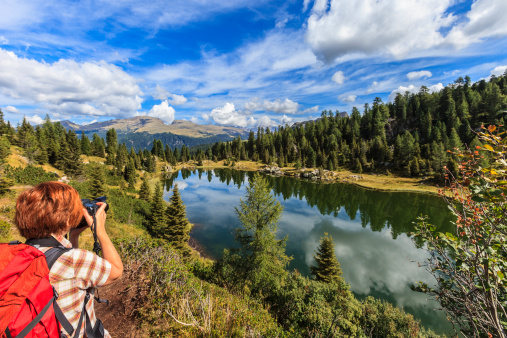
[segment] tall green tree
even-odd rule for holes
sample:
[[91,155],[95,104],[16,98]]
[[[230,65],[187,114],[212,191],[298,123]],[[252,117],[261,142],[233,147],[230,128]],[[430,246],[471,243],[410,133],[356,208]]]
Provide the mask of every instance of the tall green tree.
[[139,198],[145,201],[149,202],[151,199],[151,193],[149,185],[146,177],[142,177],[142,182],[139,193]]
[[84,131],[82,131],[81,136],[81,148],[82,154],[87,155],[91,155],[91,147],[89,138],[85,135]]
[[2,164],[11,153],[10,147],[11,147],[10,143],[6,136],[0,136],[0,164]]
[[191,224],[188,220],[186,216],[185,206],[181,198],[177,184],[173,187],[173,194],[170,200],[170,205],[167,207],[166,212],[167,225],[166,232],[162,235],[169,240],[173,246],[186,256],[190,255],[190,249],[188,245],[188,241],[190,237]]
[[239,278],[247,283],[253,293],[266,294],[280,285],[280,281],[286,274],[285,268],[292,258],[286,255],[285,250],[287,238],[277,239],[278,222],[282,215],[283,208],[270,192],[267,181],[259,175],[255,175],[246,189],[245,199],[241,199],[239,207],[235,208],[241,225],[236,231],[235,237],[240,246],[238,250],[230,250],[235,253],[239,259],[234,261],[234,268]]
[[135,185],[137,180],[136,179],[136,172],[134,160],[133,158],[130,158],[125,168],[124,175],[124,177],[127,182],[130,189],[134,188]]
[[109,164],[114,164],[115,159],[118,147],[117,134],[115,129],[113,128],[112,128],[107,131],[106,136],[106,146],[105,150],[106,154],[106,163]]
[[90,198],[94,198],[106,195],[106,179],[103,166],[98,164],[94,164],[92,168],[90,175],[90,183],[89,188]]
[[156,185],[154,194],[152,198],[150,210],[150,214],[148,220],[148,224],[147,229],[151,232],[153,236],[160,238],[164,238],[164,234],[167,224],[165,213],[166,205],[163,199],[163,190],[160,183]]
[[314,257],[316,264],[315,266],[311,266],[311,272],[315,277],[316,281],[321,281],[327,283],[331,283],[339,280],[342,274],[341,268],[337,258],[336,258],[333,240],[331,236],[327,233],[325,233],[325,237],[321,238],[320,244]]

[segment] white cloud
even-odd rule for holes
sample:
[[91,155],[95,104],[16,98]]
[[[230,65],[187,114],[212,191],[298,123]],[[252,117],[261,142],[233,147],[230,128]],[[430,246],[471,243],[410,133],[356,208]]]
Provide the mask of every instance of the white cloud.
[[444,87],[442,83],[438,83],[438,84],[430,86],[429,88],[429,92],[431,93],[436,92],[440,92],[443,88],[444,90]]
[[355,102],[355,101],[357,97],[358,96],[354,95],[350,94],[352,95],[343,95],[339,96],[339,99],[345,102],[347,102],[351,103]]
[[72,60],[62,59],[52,64],[19,57],[13,53],[0,49],[0,93],[13,99],[22,99],[33,104],[39,104],[57,113],[67,113],[87,115],[96,115],[119,116],[131,115],[141,107],[143,93],[137,84],[135,79],[118,67],[103,61],[95,63],[78,63]]
[[310,113],[314,113],[318,112],[319,108],[319,106],[317,105],[312,107],[311,107],[302,111],[302,114]]
[[507,65],[503,65],[505,66],[498,66],[493,69],[490,74],[490,75],[501,76],[507,71]]
[[278,126],[278,123],[277,123],[267,116],[260,116],[256,122],[256,123],[258,126],[267,127],[274,127]]
[[503,0],[477,0],[472,3],[471,9],[466,15],[467,19],[458,25],[454,26],[446,38],[449,43],[454,45],[459,48],[465,47],[472,43],[476,43],[490,37],[497,37],[507,35],[507,26],[505,23],[505,13],[507,13],[507,1]]
[[200,116],[202,117],[204,121],[208,121],[210,117],[209,116],[208,114],[204,113]]
[[287,125],[285,124],[291,125],[293,121],[293,118],[287,117],[286,115],[282,115],[284,116],[280,119],[280,124],[283,125]]
[[198,120],[200,120],[196,117],[194,116],[190,118],[190,122],[194,123],[198,123]]
[[345,74],[341,71],[336,71],[332,77],[332,80],[338,84],[343,84],[346,78],[344,75]]
[[371,85],[370,86],[369,88],[368,86],[367,93],[369,94],[373,92],[379,88],[379,83],[377,81],[373,81]]
[[277,113],[289,114],[293,114],[297,113],[299,105],[297,102],[294,102],[287,98],[283,101],[279,99],[272,101],[265,100],[261,102],[259,98],[254,98],[252,101],[245,103],[244,110],[251,111],[269,111]]
[[209,116],[214,122],[220,125],[229,125],[243,127],[254,124],[256,122],[251,116],[248,120],[246,115],[240,112],[236,111],[233,103],[227,102],[224,106],[213,109]]
[[[407,92],[412,93],[417,93],[420,91],[420,87],[417,87],[411,84],[412,85],[406,86],[400,86],[396,89],[392,91],[388,97],[388,101],[389,101],[393,102],[395,98],[397,93],[399,93],[403,95]],[[428,87],[429,93],[438,92],[444,88],[445,87],[441,84],[443,83],[438,83],[438,84]]]
[[9,40],[3,36],[0,36],[0,44],[3,45],[8,44],[9,42]]
[[166,90],[161,87],[157,84],[153,98],[157,99],[158,100],[165,100],[170,99],[169,102],[172,105],[181,105],[187,102],[189,100],[182,95],[172,94]]
[[159,105],[154,105],[147,115],[152,117],[156,117],[160,119],[166,124],[170,124],[174,121],[175,117],[175,111],[173,107],[169,106],[168,101],[166,100]]
[[26,120],[32,125],[39,125],[43,123],[45,121],[42,118],[37,115],[32,115],[34,116],[26,116]]
[[432,73],[429,71],[411,71],[413,72],[409,72],[407,75],[408,80],[412,81],[418,79],[425,77],[426,78],[432,77]]
[[444,38],[440,32],[442,28],[448,27],[457,19],[451,14],[446,14],[447,9],[455,1],[449,0],[386,0],[382,1],[370,0],[319,0],[314,3],[311,15],[308,20],[306,39],[316,53],[326,61],[331,61],[338,57],[351,53],[362,53],[367,54],[386,53],[400,58],[415,50],[423,50],[437,46],[444,42]]
[[7,112],[15,114],[19,112],[19,111],[16,107],[12,106],[7,106],[3,109]]
[[188,183],[187,182],[182,180],[179,180],[175,182],[174,181],[175,185],[178,185],[178,190],[182,191],[186,189],[188,187]]

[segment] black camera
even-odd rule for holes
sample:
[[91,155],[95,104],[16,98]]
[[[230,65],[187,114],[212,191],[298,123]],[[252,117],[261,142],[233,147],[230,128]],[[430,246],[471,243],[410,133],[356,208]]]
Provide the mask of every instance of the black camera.
[[[100,207],[101,206],[96,203],[101,202],[106,203],[105,212],[107,212],[109,208],[109,206],[106,202],[107,197],[105,196],[100,196],[102,197],[98,197],[93,200],[87,199],[81,199],[82,204],[83,206],[87,211],[89,215],[93,217],[96,213],[97,211]],[[76,228],[80,228],[88,225],[85,218],[83,217],[80,223]]]

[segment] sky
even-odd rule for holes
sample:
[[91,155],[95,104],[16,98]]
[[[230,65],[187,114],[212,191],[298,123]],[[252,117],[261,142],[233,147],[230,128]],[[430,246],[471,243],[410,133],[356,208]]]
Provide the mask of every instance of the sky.
[[144,115],[158,117],[168,124],[177,119],[203,124],[228,125],[249,128],[286,124],[318,118],[323,110],[350,112],[354,106],[361,110],[377,96],[387,103],[398,93],[415,92],[422,86],[438,91],[459,77],[470,76],[473,82],[504,74],[507,68],[507,0],[305,0],[301,1],[235,0],[149,0],[0,0],[2,22],[0,26],[0,106],[7,120],[16,124],[25,117],[33,124],[40,123],[48,113],[52,120],[68,120],[81,124]]

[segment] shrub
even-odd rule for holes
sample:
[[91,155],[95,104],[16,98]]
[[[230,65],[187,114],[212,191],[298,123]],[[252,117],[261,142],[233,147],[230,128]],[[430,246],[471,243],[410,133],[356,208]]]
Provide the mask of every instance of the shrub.
[[43,182],[50,181],[54,181],[58,180],[57,176],[53,173],[46,172],[43,168],[30,165],[24,168],[18,167],[14,167],[7,165],[4,171],[6,177],[13,179],[17,184],[30,185],[36,185]]

